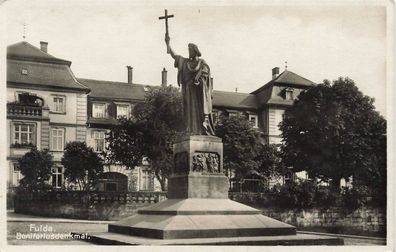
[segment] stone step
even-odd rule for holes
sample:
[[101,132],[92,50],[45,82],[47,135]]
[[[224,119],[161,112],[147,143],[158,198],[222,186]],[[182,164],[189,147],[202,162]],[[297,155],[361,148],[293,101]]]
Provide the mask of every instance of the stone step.
[[184,239],[156,239],[144,237],[133,236],[115,233],[103,232],[101,233],[96,233],[90,234],[87,241],[97,244],[106,245],[264,245],[269,246],[284,245],[288,246],[305,245],[344,245],[343,239],[321,235],[303,234],[292,235],[274,236],[239,237],[223,238],[206,238]]

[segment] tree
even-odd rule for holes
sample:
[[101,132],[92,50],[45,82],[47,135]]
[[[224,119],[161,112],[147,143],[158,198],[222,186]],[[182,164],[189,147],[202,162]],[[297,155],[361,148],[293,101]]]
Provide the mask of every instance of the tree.
[[172,145],[177,137],[181,135],[183,130],[182,117],[182,106],[181,95],[177,88],[170,86],[153,89],[147,92],[144,102],[135,105],[133,112],[133,116],[130,120],[124,118],[119,120],[119,124],[113,127],[107,137],[108,147],[107,159],[111,163],[117,163],[125,166],[130,169],[141,164],[143,157],[147,158],[154,172],[155,176],[160,183],[162,190],[166,190],[166,182],[173,164],[173,152]]
[[230,178],[233,172],[236,179],[238,180],[242,179],[254,171],[258,171],[261,163],[258,157],[260,155],[261,147],[259,132],[253,129],[246,117],[242,115],[236,115],[238,116],[226,117],[221,117],[220,122],[216,127],[216,136],[222,138],[223,142],[223,164],[226,175]]
[[29,190],[34,191],[46,190],[46,189],[50,188],[48,181],[51,175],[51,168],[53,165],[52,156],[47,149],[40,151],[34,147],[18,160],[19,167],[21,172],[24,177],[20,180],[20,188]]
[[70,182],[78,184],[81,190],[88,191],[92,188],[96,182],[98,178],[103,172],[103,161],[101,157],[94,151],[92,147],[88,147],[85,142],[80,142],[76,141],[67,143],[61,162],[65,170],[64,175]]
[[272,178],[276,178],[286,174],[288,171],[282,162],[281,153],[277,145],[271,144],[261,144],[258,154],[255,160],[259,163],[257,172],[264,178],[268,181]]
[[216,126],[216,135],[223,140],[224,169],[226,174],[230,179],[232,175],[237,180],[241,180],[252,174],[257,175],[264,180],[269,180],[272,178],[283,175],[284,171],[280,153],[275,145],[265,144],[261,137],[261,133],[253,128],[251,124],[244,115],[236,115],[238,116],[226,117],[221,117],[219,122]]
[[[354,178],[366,177],[362,174],[384,173],[386,169],[386,146],[381,139],[386,138],[386,121],[375,109],[372,98],[362,94],[350,78],[340,78],[331,84],[326,79],[324,82],[301,93],[295,103],[285,111],[284,118],[280,126],[284,143],[282,147],[283,157],[286,166],[291,167],[296,171],[306,170],[310,176],[331,182],[334,190],[339,190],[340,178],[349,179],[352,175]],[[385,182],[384,176],[378,175],[383,183]]]

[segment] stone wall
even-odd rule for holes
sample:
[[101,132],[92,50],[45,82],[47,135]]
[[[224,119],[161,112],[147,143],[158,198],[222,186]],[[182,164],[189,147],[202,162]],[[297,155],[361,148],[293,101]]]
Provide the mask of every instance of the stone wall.
[[50,217],[57,217],[78,219],[99,220],[118,220],[136,213],[137,209],[141,208],[146,206],[166,199],[166,193],[162,192],[130,192],[124,193],[102,192],[89,192],[74,191],[70,192],[51,192],[44,194],[32,194],[26,193],[22,195],[18,195],[15,199],[14,212],[19,213]]
[[353,211],[339,208],[321,209],[313,208],[315,209],[301,210],[291,210],[268,208],[262,209],[263,214],[273,218],[293,225],[300,229],[309,229],[321,228],[325,230],[337,229],[353,231],[361,231],[365,233],[385,233],[386,227],[386,214],[383,209],[375,208],[360,208]]
[[385,236],[386,232],[386,209],[379,207],[363,207],[354,210],[337,207],[325,208],[315,207],[317,208],[303,209],[287,209],[271,207],[270,203],[271,193],[242,193],[230,192],[229,195],[230,199],[243,203],[262,210],[262,213],[267,216],[295,226],[300,230],[305,230],[352,234],[361,235],[372,235]]

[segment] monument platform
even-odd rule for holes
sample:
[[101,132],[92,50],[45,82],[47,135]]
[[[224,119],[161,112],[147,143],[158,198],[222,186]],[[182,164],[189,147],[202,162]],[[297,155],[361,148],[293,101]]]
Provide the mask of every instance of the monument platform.
[[103,233],[94,233],[89,235],[89,241],[96,244],[105,245],[158,245],[156,246],[165,245],[236,245],[255,246],[259,245],[266,246],[277,246],[279,245],[290,246],[305,245],[303,246],[314,245],[344,245],[343,239],[329,236],[307,234],[303,234],[276,236],[240,237],[212,238],[179,239],[158,239],[113,233]]
[[248,206],[228,199],[228,180],[223,171],[223,145],[221,139],[213,136],[188,136],[174,144],[174,165],[168,183],[168,199],[143,209],[138,210],[137,214],[109,225],[107,233],[90,234],[90,240],[95,243],[104,244],[165,245],[282,245],[339,245],[344,243],[339,238],[297,234],[294,226],[282,222],[262,215],[260,210]]
[[114,224],[110,224],[108,228],[109,232],[160,239],[183,239],[222,237],[274,236],[275,235],[296,235],[296,228],[287,224],[265,216],[258,210],[228,199],[192,199],[170,199],[154,205],[143,210],[139,210],[137,215],[122,220]]

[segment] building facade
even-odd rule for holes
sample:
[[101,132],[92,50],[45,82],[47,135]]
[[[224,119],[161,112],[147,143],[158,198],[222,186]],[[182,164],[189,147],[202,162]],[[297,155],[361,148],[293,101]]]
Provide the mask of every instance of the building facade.
[[[26,153],[32,146],[36,146],[39,150],[49,149],[54,157],[55,165],[52,170],[51,184],[57,188],[64,186],[63,168],[60,163],[64,148],[66,143],[72,141],[85,141],[99,153],[106,149],[105,135],[120,117],[130,117],[134,105],[144,100],[146,92],[160,85],[154,86],[133,83],[133,67],[127,66],[127,82],[117,82],[102,80],[76,78],[70,68],[71,61],[60,59],[48,54],[48,44],[42,41],[40,49],[24,41],[8,46],[7,57],[7,142],[8,149],[7,158],[9,166],[8,181],[9,187],[17,186],[21,177],[16,160]],[[276,66],[272,71],[272,79],[260,88],[250,93],[213,91],[213,115],[215,119],[221,116],[232,116],[236,114],[242,114],[252,123],[253,127],[262,132],[265,142],[271,144],[281,144],[280,130],[278,126],[287,107],[292,105],[294,101],[301,91],[316,84],[286,69],[281,74]],[[118,165],[105,166],[105,174],[98,185],[98,189],[107,191],[132,190],[160,190],[159,184],[156,180],[147,161],[140,166],[130,170]],[[163,68],[161,85],[167,85],[167,72]]]
[[21,42],[8,47],[7,56],[7,144],[7,155],[9,175],[8,182],[10,187],[17,186],[21,177],[17,162],[17,160],[34,146],[40,150],[49,149],[54,158],[55,165],[52,169],[52,175],[50,183],[57,189],[64,185],[63,169],[60,163],[65,143],[71,141],[86,141],[86,127],[87,119],[86,106],[89,89],[85,86],[78,82],[70,68],[71,62],[57,58],[47,53],[48,44],[41,41],[41,49],[37,48],[26,42]]
[[[110,128],[117,123],[117,119],[122,117],[126,118],[130,118],[134,104],[144,101],[145,93],[152,87],[150,86],[132,83],[132,68],[128,66],[128,83],[116,82],[87,79],[77,79],[83,84],[90,88],[91,91],[88,97],[87,108],[87,135],[86,140],[88,145],[93,147],[98,153],[105,151],[106,145],[105,137]],[[128,177],[128,190],[133,191],[157,191],[161,190],[160,185],[153,174],[147,161],[143,161],[141,165],[131,170],[119,165],[111,165],[105,166],[105,172],[116,172],[124,175]],[[106,185],[114,182],[104,182],[103,188],[107,189]],[[119,186],[115,185],[112,190],[117,190]]]

